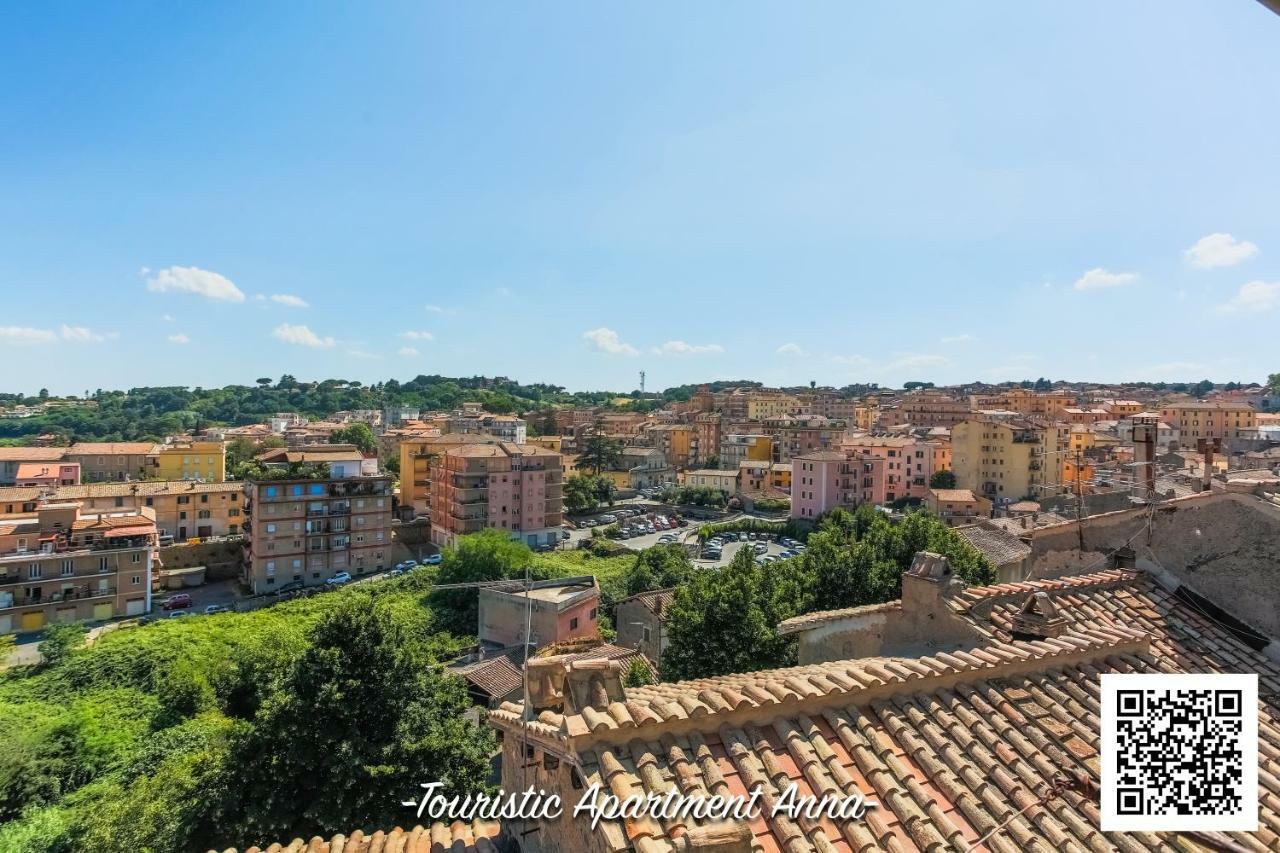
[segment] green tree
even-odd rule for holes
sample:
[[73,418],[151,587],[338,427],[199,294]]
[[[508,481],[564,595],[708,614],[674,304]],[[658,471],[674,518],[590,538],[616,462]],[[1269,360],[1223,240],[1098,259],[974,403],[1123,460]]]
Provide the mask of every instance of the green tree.
[[565,510],[570,513],[583,513],[595,508],[599,502],[597,478],[586,474],[573,474],[565,479],[564,488]]
[[[511,538],[507,532],[494,529],[487,529],[461,538],[456,548],[446,550],[437,578],[439,584],[467,584],[499,580],[521,576],[526,565],[530,563],[532,553],[526,544]],[[433,593],[431,599],[441,626],[456,635],[473,636],[477,633],[478,619],[478,591],[473,589],[444,590]]]
[[632,661],[624,675],[624,686],[630,688],[642,687],[651,684],[655,681],[652,670],[642,659],[637,658]]
[[954,472],[949,470],[938,470],[931,475],[929,483],[930,487],[936,489],[955,489],[957,481]]
[[586,436],[579,456],[578,465],[587,467],[597,476],[604,470],[612,469],[620,462],[623,446],[621,442],[597,431]]
[[787,660],[787,645],[777,634],[764,605],[761,570],[749,549],[741,549],[722,570],[695,573],[688,583],[678,589],[667,616],[669,645],[663,655],[661,668],[664,680],[682,680],[735,672],[744,672],[783,665]]
[[274,839],[326,835],[356,826],[392,826],[403,819],[402,800],[416,796],[421,780],[440,780],[449,794],[466,794],[485,789],[494,737],[465,714],[470,704],[461,679],[445,673],[428,652],[422,638],[397,611],[368,594],[350,595],[316,625],[310,636],[311,644],[275,694],[258,714],[252,734],[240,744],[233,758],[242,769],[236,785],[241,797],[228,822],[243,828],[243,843],[267,844]]
[[85,629],[81,623],[72,622],[49,625],[44,631],[38,650],[46,667],[55,667],[63,663],[77,650],[83,647],[85,638]]
[[363,453],[368,454],[374,453],[377,448],[376,437],[369,425],[362,423],[353,423],[334,431],[330,436],[329,442],[335,444],[352,444],[359,448]]
[[696,569],[682,547],[675,545],[649,547],[638,554],[634,563],[625,575],[625,594],[629,596],[652,590],[673,587],[684,583]]
[[1280,395],[1280,373],[1273,373],[1268,375],[1266,390],[1273,395]]

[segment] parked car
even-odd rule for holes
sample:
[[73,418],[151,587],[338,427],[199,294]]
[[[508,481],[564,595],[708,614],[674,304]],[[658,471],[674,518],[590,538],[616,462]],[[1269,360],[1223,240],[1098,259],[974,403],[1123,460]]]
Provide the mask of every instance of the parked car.
[[203,612],[207,615],[224,612],[230,612],[231,609],[228,605],[212,604],[205,607]]
[[343,585],[351,581],[352,577],[349,573],[344,571],[336,574],[329,578],[325,581],[326,585],[336,586]]
[[162,609],[168,611],[190,608],[194,605],[191,596],[185,593],[179,593],[172,596],[162,604]]
[[739,541],[748,541],[748,534],[745,532],[739,532],[738,537],[737,537]]
[[184,617],[190,615],[189,611],[183,610],[178,610],[169,613],[169,617],[167,617],[171,619],[180,617]]
[[443,555],[438,553],[427,556],[421,562],[426,565],[437,565],[443,562]]

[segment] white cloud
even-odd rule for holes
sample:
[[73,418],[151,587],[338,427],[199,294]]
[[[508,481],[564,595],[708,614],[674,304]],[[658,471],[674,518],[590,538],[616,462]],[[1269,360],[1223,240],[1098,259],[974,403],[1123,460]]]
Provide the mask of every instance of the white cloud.
[[183,333],[176,333],[167,337],[168,341],[175,344],[185,344],[189,343],[189,337]]
[[942,337],[941,343],[946,344],[969,343],[978,341],[977,337],[968,333],[963,333],[958,335]]
[[307,302],[300,297],[290,294],[274,294],[269,297],[273,302],[291,307],[305,308],[310,306]]
[[582,333],[582,337],[593,344],[597,350],[613,354],[633,356],[639,354],[638,350],[631,345],[620,340],[617,332],[605,326]]
[[949,366],[951,362],[948,358],[940,355],[907,353],[896,357],[891,361],[884,365],[884,370],[889,371],[909,369],[913,370]]
[[194,293],[213,300],[235,302],[245,302],[245,294],[227,278],[217,273],[193,267],[172,266],[158,271],[146,282],[147,290],[154,292],[181,292]]
[[414,357],[419,355],[419,351],[415,347],[406,346],[401,348],[397,351],[398,355],[408,357]]
[[174,322],[175,318],[171,315],[167,314],[163,314],[161,319],[167,322]]
[[78,326],[71,326],[64,324],[60,328],[60,335],[63,340],[80,343],[99,343],[119,336],[115,333],[102,333],[96,332],[86,327]]
[[1238,240],[1228,233],[1214,233],[1201,238],[1191,247],[1184,252],[1185,258],[1194,266],[1207,269],[1212,268],[1233,266],[1250,258],[1258,253],[1258,247],[1253,243],[1246,240]]
[[0,326],[0,342],[13,345],[27,345],[53,343],[57,340],[57,335],[49,330],[28,327],[10,326]]
[[1216,310],[1220,313],[1228,314],[1244,312],[1257,313],[1269,311],[1280,306],[1280,282],[1251,281],[1241,286],[1236,295],[1227,302],[1218,306]]
[[798,356],[803,356],[807,354],[802,347],[796,343],[792,342],[788,342],[780,346],[776,349],[776,353],[781,355]]
[[434,335],[426,331],[415,331],[411,330],[400,333],[400,337],[408,340],[429,341],[434,340]]
[[305,325],[293,325],[285,323],[278,326],[271,333],[272,337],[287,343],[315,348],[329,348],[334,346],[336,342],[332,337],[321,337],[317,335]]
[[692,344],[679,340],[670,340],[657,347],[653,347],[652,353],[659,355],[694,355],[722,353],[725,349],[719,344]]
[[1138,278],[1138,274],[1128,272],[1114,273],[1102,268],[1095,268],[1089,270],[1073,283],[1076,290],[1082,290],[1119,287],[1135,282]]

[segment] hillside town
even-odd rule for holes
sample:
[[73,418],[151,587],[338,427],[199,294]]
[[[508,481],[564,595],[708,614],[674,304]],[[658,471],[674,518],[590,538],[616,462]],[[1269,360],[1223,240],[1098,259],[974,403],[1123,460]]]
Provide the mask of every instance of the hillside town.
[[[1088,674],[1100,671],[1258,671],[1265,691],[1280,688],[1280,603],[1273,586],[1280,517],[1280,389],[1255,385],[1161,387],[1040,382],[989,386],[836,389],[712,383],[673,393],[618,395],[598,405],[563,404],[492,413],[479,401],[437,411],[403,403],[311,415],[280,411],[253,423],[207,425],[145,441],[80,441],[29,431],[0,448],[0,630],[17,639],[12,664],[33,653],[53,627],[81,625],[92,645],[164,622],[179,627],[273,610],[415,579],[450,590],[466,552],[505,540],[557,568],[531,583],[522,564],[451,593],[449,630],[475,639],[443,664],[502,743],[496,779],[505,787],[573,791],[598,783],[620,795],[675,783],[691,789],[762,785],[776,794],[789,778],[814,792],[850,789],[880,795],[883,807],[864,822],[770,820],[736,828],[605,822],[595,834],[567,821],[531,828],[496,822],[344,835],[308,842],[307,850],[417,849],[419,841],[451,849],[592,850],[963,849],[984,837],[989,849],[1163,847],[1174,839],[1101,836],[1084,780],[1049,807],[1010,817],[1057,779],[1085,780],[1097,774],[1097,699]],[[710,664],[695,638],[736,649],[738,641],[681,610],[714,605],[718,593],[701,578],[753,571],[763,584],[799,570],[816,586],[801,605],[773,612],[771,651]],[[938,524],[879,591],[828,587],[824,572],[851,570],[857,558],[827,551],[870,542],[862,518],[893,528]],[[1260,851],[1280,843],[1280,781],[1264,774],[1261,830],[1221,841]],[[69,398],[6,405],[4,416],[25,420],[95,402]],[[1280,748],[1280,720],[1272,699],[1261,711],[1264,751]],[[1179,836],[1177,847],[1219,849],[1209,839]],[[598,567],[623,563],[623,581]]]

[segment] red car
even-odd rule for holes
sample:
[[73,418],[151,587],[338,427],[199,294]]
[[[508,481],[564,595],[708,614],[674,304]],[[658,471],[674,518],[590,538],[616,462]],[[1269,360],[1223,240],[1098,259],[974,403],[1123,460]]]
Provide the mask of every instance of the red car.
[[180,593],[171,597],[163,603],[162,609],[167,611],[191,608],[193,606],[193,602],[189,594],[184,593]]

